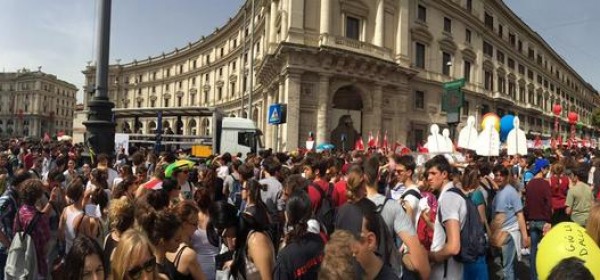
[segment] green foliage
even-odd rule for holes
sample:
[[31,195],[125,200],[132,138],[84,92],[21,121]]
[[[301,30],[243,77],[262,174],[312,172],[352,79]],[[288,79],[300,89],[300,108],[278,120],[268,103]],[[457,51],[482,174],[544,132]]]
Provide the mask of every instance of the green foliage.
[[592,114],[591,119],[592,126],[594,126],[596,128],[600,128],[600,108],[598,108],[594,110]]

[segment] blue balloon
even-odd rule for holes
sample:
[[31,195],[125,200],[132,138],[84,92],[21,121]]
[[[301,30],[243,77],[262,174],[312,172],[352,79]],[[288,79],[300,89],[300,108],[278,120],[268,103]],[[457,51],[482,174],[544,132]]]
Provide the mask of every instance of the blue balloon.
[[506,115],[501,118],[500,123],[500,140],[501,142],[505,142],[509,133],[514,127],[514,118],[516,118],[512,115]]

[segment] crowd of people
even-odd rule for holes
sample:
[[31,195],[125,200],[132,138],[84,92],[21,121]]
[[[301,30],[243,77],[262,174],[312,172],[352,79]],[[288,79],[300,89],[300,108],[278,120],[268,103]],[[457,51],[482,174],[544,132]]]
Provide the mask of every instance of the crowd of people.
[[[570,221],[584,228],[596,245],[600,244],[600,207],[598,203],[600,182],[600,157],[597,150],[583,148],[548,151],[536,150],[527,156],[478,157],[473,151],[464,151],[465,162],[455,162],[450,156],[434,155],[419,165],[415,155],[401,155],[376,151],[274,153],[268,150],[246,155],[226,153],[206,159],[191,160],[181,153],[163,152],[156,154],[149,150],[134,148],[113,158],[102,153],[90,160],[82,156],[82,149],[68,142],[36,143],[15,140],[3,144],[0,160],[0,268],[5,272],[0,279],[16,279],[14,274],[30,276],[18,279],[414,279],[517,279],[519,260],[529,258],[529,279],[564,279],[565,275],[577,275],[578,279],[595,279],[583,261],[564,259],[547,275],[537,275],[538,245],[554,225]],[[31,236],[34,252],[28,260],[16,265],[11,257],[16,236],[25,231]]]

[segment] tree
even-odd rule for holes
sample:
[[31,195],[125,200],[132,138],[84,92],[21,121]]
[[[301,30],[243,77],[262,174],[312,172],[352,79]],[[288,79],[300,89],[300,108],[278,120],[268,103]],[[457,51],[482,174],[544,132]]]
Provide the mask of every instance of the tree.
[[591,122],[593,127],[600,129],[600,108],[598,108],[594,110],[591,117]]

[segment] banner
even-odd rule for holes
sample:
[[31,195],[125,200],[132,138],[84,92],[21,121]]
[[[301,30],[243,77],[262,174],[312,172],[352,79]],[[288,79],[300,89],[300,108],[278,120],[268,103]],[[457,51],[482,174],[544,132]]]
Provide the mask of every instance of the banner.
[[120,153],[121,149],[124,149],[125,154],[128,155],[129,145],[129,136],[128,134],[120,133],[115,133],[115,155],[117,155]]

